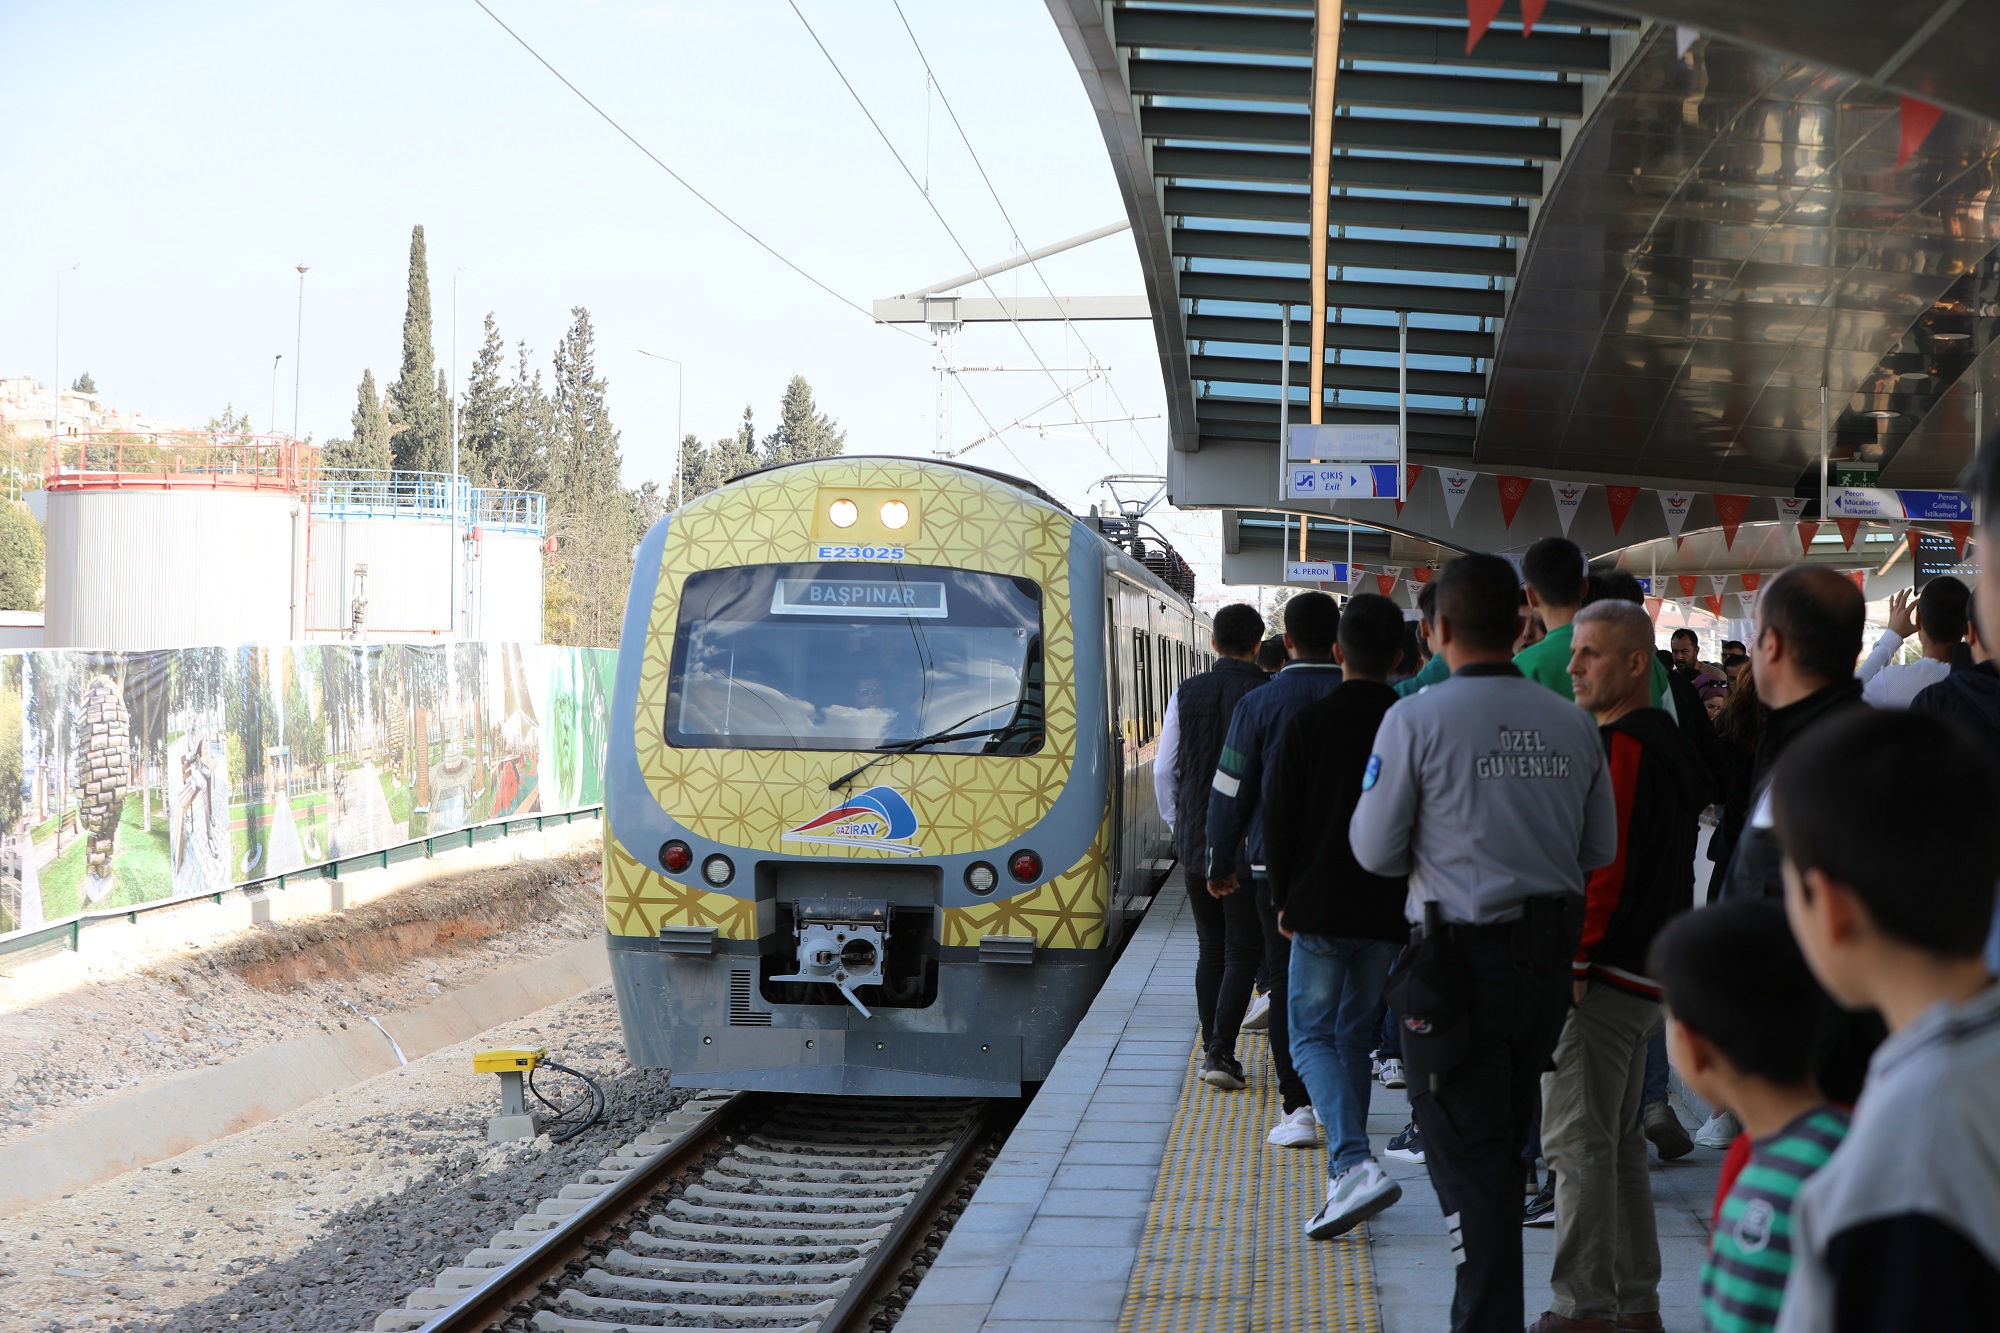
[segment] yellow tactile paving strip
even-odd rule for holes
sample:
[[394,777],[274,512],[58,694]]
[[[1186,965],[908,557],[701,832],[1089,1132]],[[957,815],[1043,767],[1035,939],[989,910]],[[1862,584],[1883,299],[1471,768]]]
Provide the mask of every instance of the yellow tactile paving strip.
[[1249,1088],[1232,1092],[1214,1089],[1198,1079],[1199,1047],[1192,1054],[1120,1322],[1120,1333],[1293,1332],[1312,1329],[1378,1332],[1380,1320],[1364,1227],[1326,1243],[1306,1239],[1301,1226],[1324,1196],[1325,1149],[1273,1148],[1264,1138],[1281,1111],[1267,1043],[1260,1034],[1245,1034],[1240,1048],[1249,1076]]

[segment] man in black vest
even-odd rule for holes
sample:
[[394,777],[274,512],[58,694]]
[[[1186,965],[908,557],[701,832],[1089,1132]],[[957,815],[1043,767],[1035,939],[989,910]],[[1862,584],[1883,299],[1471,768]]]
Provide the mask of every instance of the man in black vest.
[[[1163,817],[1176,835],[1176,849],[1197,926],[1196,996],[1204,1049],[1203,1079],[1217,1087],[1239,1089],[1246,1085],[1234,1047],[1262,955],[1262,929],[1253,895],[1243,891],[1216,898],[1208,892],[1206,832],[1209,789],[1237,702],[1267,679],[1254,660],[1264,627],[1262,615],[1248,604],[1231,604],[1216,613],[1212,641],[1217,665],[1184,681],[1168,705],[1153,771],[1156,798]],[[1241,883],[1248,884],[1248,863],[1241,866]]]

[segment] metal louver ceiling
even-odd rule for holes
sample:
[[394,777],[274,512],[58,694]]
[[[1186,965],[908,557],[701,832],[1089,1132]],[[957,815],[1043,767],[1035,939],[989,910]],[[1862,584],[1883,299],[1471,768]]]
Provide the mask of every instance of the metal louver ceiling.
[[[1327,241],[1324,422],[1380,423],[1396,420],[1397,312],[1410,311],[1410,451],[1435,460],[1469,458],[1505,293],[1547,178],[1594,94],[1635,42],[1637,21],[1550,3],[1530,36],[1497,23],[1468,54],[1465,0],[1360,0],[1347,5],[1340,40]],[[1310,278],[1309,115],[1314,29],[1312,0],[1150,4],[1100,0],[1048,0],[1098,111],[1135,227],[1168,386],[1170,440],[1183,453],[1217,442],[1276,444],[1282,307],[1293,308],[1293,417],[1304,421]]]

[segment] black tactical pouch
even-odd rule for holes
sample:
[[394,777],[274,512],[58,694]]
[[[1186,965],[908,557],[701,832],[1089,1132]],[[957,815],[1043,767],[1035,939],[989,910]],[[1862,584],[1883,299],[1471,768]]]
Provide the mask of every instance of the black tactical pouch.
[[1539,973],[1570,966],[1579,944],[1582,924],[1580,911],[1575,910],[1569,895],[1545,895],[1526,899],[1523,903],[1523,914],[1515,923],[1510,938],[1513,960],[1518,972]]
[[1470,984],[1434,904],[1427,904],[1425,924],[1415,928],[1384,994],[1401,1027],[1403,1058],[1413,1094],[1441,1089],[1450,1073],[1462,1062],[1470,1046]]

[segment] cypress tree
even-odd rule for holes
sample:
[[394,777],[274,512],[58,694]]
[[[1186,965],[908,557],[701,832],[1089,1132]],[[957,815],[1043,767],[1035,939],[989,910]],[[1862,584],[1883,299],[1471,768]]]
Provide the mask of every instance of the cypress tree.
[[493,312],[485,316],[483,341],[469,372],[467,386],[459,411],[459,431],[461,470],[477,485],[496,484],[495,471],[505,447],[504,433],[508,407],[508,389],[502,378],[504,350]]
[[553,394],[554,433],[549,450],[549,482],[552,503],[575,515],[609,503],[618,490],[621,464],[618,432],[612,427],[605,404],[606,382],[595,375],[594,336],[586,307],[572,309],[573,322],[554,355]]
[[780,426],[765,442],[766,461],[774,465],[840,455],[844,450],[845,432],[839,430],[830,417],[817,410],[809,384],[802,375],[793,375],[782,399]]
[[513,384],[506,386],[498,450],[487,462],[487,484],[504,489],[546,490],[548,479],[548,444],[551,433],[552,408],[542,387],[539,369],[531,367],[529,350],[524,340],[517,344],[517,370]]
[[365,371],[357,393],[357,404],[351,416],[351,439],[329,441],[323,458],[327,467],[386,470],[391,467],[390,435],[389,420],[370,368]]
[[403,351],[400,375],[391,392],[392,454],[397,471],[443,471],[448,462],[441,407],[434,383],[436,372],[424,231],[420,224],[413,228],[409,263],[406,312],[403,327]]

